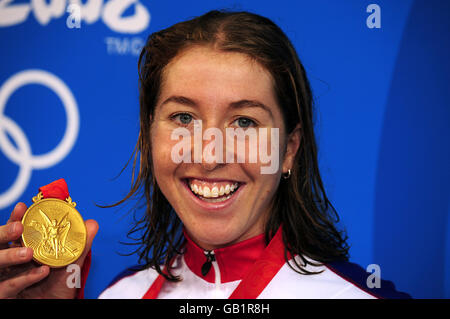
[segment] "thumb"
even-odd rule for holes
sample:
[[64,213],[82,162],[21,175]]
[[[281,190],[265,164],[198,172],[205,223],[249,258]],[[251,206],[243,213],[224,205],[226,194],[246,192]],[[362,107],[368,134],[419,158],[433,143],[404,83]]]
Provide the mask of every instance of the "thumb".
[[80,257],[77,262],[80,266],[82,265],[87,255],[91,249],[93,241],[98,231],[99,227],[98,223],[95,220],[91,219],[90,220],[86,220],[85,222],[87,233],[86,245],[83,253]]

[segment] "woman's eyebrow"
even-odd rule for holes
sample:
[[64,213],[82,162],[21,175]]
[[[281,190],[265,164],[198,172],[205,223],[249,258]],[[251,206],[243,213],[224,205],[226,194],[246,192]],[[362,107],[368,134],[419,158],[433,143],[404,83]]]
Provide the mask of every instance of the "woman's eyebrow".
[[193,107],[197,106],[197,103],[193,100],[183,96],[171,96],[165,100],[161,104],[161,106],[170,102],[174,102],[175,103]]
[[268,106],[263,103],[256,100],[241,100],[239,101],[230,103],[230,106],[233,108],[240,109],[238,108],[253,107],[260,108],[264,110],[268,113],[273,120],[273,115],[271,110]]
[[[263,103],[256,100],[239,100],[241,101],[232,102],[228,105],[232,108],[235,109],[239,109],[243,108],[250,107],[260,108],[266,111],[270,116],[273,120],[273,115],[271,110],[268,106]],[[161,106],[170,102],[172,102],[192,107],[196,107],[199,105],[198,104],[195,100],[188,98],[184,96],[180,96],[176,95],[178,96],[171,96],[165,100],[161,104]]]

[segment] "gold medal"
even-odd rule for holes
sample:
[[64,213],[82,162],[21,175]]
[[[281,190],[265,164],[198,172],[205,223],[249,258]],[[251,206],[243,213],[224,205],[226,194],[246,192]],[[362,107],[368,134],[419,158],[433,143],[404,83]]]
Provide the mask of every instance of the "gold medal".
[[87,232],[83,218],[75,208],[76,205],[69,196],[65,201],[57,198],[44,198],[41,191],[37,196],[32,199],[34,203],[28,208],[23,217],[22,222],[24,229],[22,236],[22,242],[24,246],[33,248],[33,259],[38,263],[47,265],[54,268],[63,267],[74,262],[80,257],[84,250],[86,243]]

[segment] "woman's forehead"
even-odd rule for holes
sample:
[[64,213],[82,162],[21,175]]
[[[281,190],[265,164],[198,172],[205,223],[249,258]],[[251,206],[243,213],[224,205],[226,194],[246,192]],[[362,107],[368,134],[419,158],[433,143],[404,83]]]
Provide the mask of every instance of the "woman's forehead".
[[185,51],[177,56],[174,60],[167,65],[164,71],[161,92],[161,99],[167,98],[169,95],[186,96],[196,100],[212,101],[222,100],[262,100],[263,104],[275,105],[276,101],[274,93],[273,79],[270,73],[262,66],[253,59],[243,53],[218,51],[208,47],[195,47]]

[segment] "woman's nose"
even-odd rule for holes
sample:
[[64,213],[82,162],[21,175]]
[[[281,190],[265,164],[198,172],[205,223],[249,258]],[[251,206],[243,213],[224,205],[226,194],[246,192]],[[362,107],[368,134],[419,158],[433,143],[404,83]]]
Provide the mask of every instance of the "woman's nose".
[[225,165],[224,163],[216,163],[218,162],[210,163],[203,162],[200,164],[205,171],[214,171],[216,169],[221,167]]
[[203,131],[202,138],[202,145],[201,152],[202,150],[201,159],[201,163],[200,163],[205,170],[210,171],[214,170],[219,166],[223,166],[225,162],[224,161],[224,132],[217,127],[208,127]]

